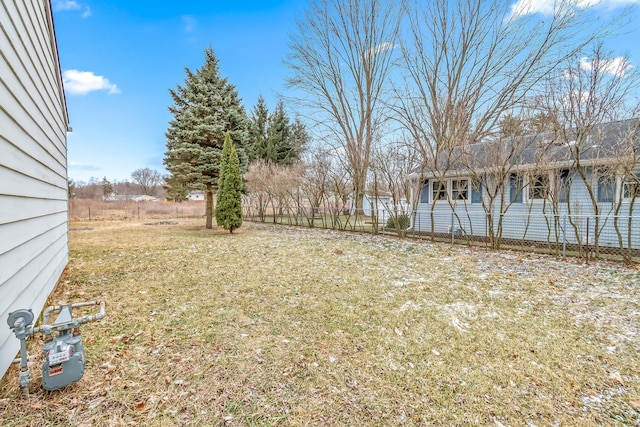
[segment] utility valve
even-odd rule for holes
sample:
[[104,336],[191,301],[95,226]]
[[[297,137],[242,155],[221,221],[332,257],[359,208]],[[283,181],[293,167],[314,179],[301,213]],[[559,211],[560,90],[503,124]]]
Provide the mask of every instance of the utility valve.
[[[105,301],[101,302],[89,302],[47,307],[43,314],[43,324],[37,328],[33,328],[34,315],[31,309],[22,309],[10,313],[7,320],[9,327],[13,330],[21,345],[20,354],[21,369],[19,374],[20,384],[25,396],[28,396],[30,377],[27,360],[26,343],[26,337],[42,331],[44,339],[44,351],[45,361],[42,368],[42,385],[45,390],[56,390],[75,383],[81,379],[84,373],[85,355],[79,327],[82,324],[101,319],[105,316]],[[76,308],[99,305],[99,313],[92,315],[87,315],[73,319],[72,314],[72,308]],[[58,316],[53,324],[49,324],[49,318],[52,312],[59,312]]]

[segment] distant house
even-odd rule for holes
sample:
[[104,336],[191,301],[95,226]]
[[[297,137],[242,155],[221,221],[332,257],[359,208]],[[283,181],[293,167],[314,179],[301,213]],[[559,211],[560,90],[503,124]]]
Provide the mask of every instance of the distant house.
[[154,202],[160,200],[156,197],[147,195],[123,195],[114,193],[108,196],[103,196],[101,200],[108,202],[146,202],[150,201]]
[[67,146],[68,118],[53,23],[52,8],[49,0],[3,0],[0,4],[0,234],[0,348],[0,375],[4,374],[19,350],[19,343],[6,324],[8,313],[18,309],[32,309],[36,316],[42,309],[68,261],[68,223]]
[[[392,194],[388,192],[380,191],[376,193],[372,192],[365,192],[363,199],[363,205],[361,214],[368,216],[377,216],[379,223],[385,222],[395,214],[409,214],[409,207],[405,198],[402,198],[399,205],[395,205],[393,201]],[[355,214],[355,203],[351,203],[351,215]]]
[[159,199],[153,196],[145,195],[135,195],[130,197],[130,200],[134,202],[147,202],[151,201],[154,202],[159,200]]
[[120,195],[113,193],[107,196],[102,196],[102,201],[108,202],[127,201],[129,200],[131,196],[129,195]]
[[188,193],[187,199],[193,201],[204,201],[205,199],[205,195],[204,191],[200,190],[195,190]]
[[624,121],[600,124],[589,130],[588,134],[578,135],[570,129],[559,138],[554,132],[496,141],[486,141],[460,149],[449,157],[448,168],[413,175],[413,179],[421,179],[421,192],[413,195],[417,208],[413,217],[413,226],[416,231],[488,237],[491,233],[502,238],[548,242],[584,243],[593,245],[594,239],[599,238],[598,245],[616,247],[631,242],[632,248],[640,248],[640,218],[628,219],[640,211],[640,121],[634,119]]

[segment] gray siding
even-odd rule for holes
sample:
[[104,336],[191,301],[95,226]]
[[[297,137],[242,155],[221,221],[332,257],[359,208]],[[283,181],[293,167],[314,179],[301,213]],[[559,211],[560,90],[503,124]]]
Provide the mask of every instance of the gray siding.
[[32,308],[35,314],[41,311],[68,261],[67,180],[66,136],[68,121],[52,18],[50,0],[3,0],[0,4],[0,375],[4,374],[19,348],[19,343],[6,324],[8,313],[20,308]]

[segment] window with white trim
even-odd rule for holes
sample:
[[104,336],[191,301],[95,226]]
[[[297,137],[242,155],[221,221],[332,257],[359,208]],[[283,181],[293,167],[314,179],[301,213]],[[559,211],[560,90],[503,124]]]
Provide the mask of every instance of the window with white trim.
[[538,175],[534,175],[530,177],[528,187],[529,188],[528,199],[532,201],[537,200],[544,200],[548,197],[549,187],[549,174],[540,174]]
[[435,179],[425,181],[421,189],[420,196],[420,203],[433,203],[441,200],[464,201],[467,203],[482,203],[483,186],[479,181],[472,186],[472,180],[468,178],[450,178],[441,180]]
[[610,203],[614,201],[614,196],[615,186],[616,182],[614,178],[609,176],[602,175],[598,177],[597,184],[597,201],[604,203]]
[[516,174],[511,174],[509,177],[509,187],[510,199],[509,199],[511,203],[523,203],[523,188],[524,186],[523,177]]
[[429,203],[429,193],[430,189],[429,185],[429,181],[425,181],[422,186],[422,188],[420,194],[420,203]]
[[556,186],[558,193],[558,199],[557,197],[559,203],[566,203],[569,199],[569,193],[571,184],[571,180],[570,175],[568,169],[562,169],[557,172],[556,177],[557,181]]
[[482,203],[482,199],[483,187],[482,182],[478,179],[473,179],[472,181],[471,196],[471,203]]
[[439,200],[447,200],[447,181],[433,180],[431,182],[431,195],[432,193],[431,200],[433,202]]
[[636,177],[625,177],[622,181],[622,194],[623,200],[629,200],[640,197],[640,180]]
[[451,182],[451,187],[452,191],[451,192],[453,200],[468,200],[468,179],[453,179]]

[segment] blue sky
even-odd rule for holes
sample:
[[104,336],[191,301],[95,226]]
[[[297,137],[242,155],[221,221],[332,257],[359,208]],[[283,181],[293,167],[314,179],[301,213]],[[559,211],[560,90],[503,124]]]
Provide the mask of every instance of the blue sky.
[[283,91],[286,70],[282,62],[287,53],[288,34],[293,30],[303,2],[295,0],[207,1],[71,0],[52,0],[60,60],[64,76],[68,108],[73,131],[68,138],[69,177],[77,181],[86,181],[91,177],[106,177],[110,180],[130,179],[131,172],[137,168],[148,167],[163,171],[162,160],[165,149],[164,133],[171,117],[166,108],[172,103],[168,90],[183,82],[185,75],[184,66],[194,70],[203,64],[203,49],[212,46],[220,61],[221,72],[236,86],[248,112],[252,109],[259,95],[263,94],[270,108],[276,105],[278,93]]
[[[286,69],[282,62],[288,51],[288,35],[295,30],[295,19],[301,12],[306,2],[302,0],[159,0],[52,0],[61,65],[63,72],[72,132],[68,139],[69,177],[77,181],[87,181],[92,177],[121,181],[130,178],[131,172],[138,168],[149,167],[164,172],[162,161],[165,149],[164,133],[171,117],[166,108],[172,103],[168,90],[183,82],[185,77],[184,66],[194,70],[202,65],[204,48],[211,46],[220,60],[221,73],[235,85],[247,111],[251,111],[260,93],[264,96],[270,109],[275,106],[279,93],[283,92]],[[625,35],[610,41],[608,46],[618,54],[629,54],[634,67],[640,66],[640,32],[634,24]],[[554,0],[518,0],[517,4],[530,12],[544,14]],[[605,16],[618,7],[640,2],[640,0],[601,0],[600,12]],[[576,0],[579,4],[590,5],[600,0]]]

